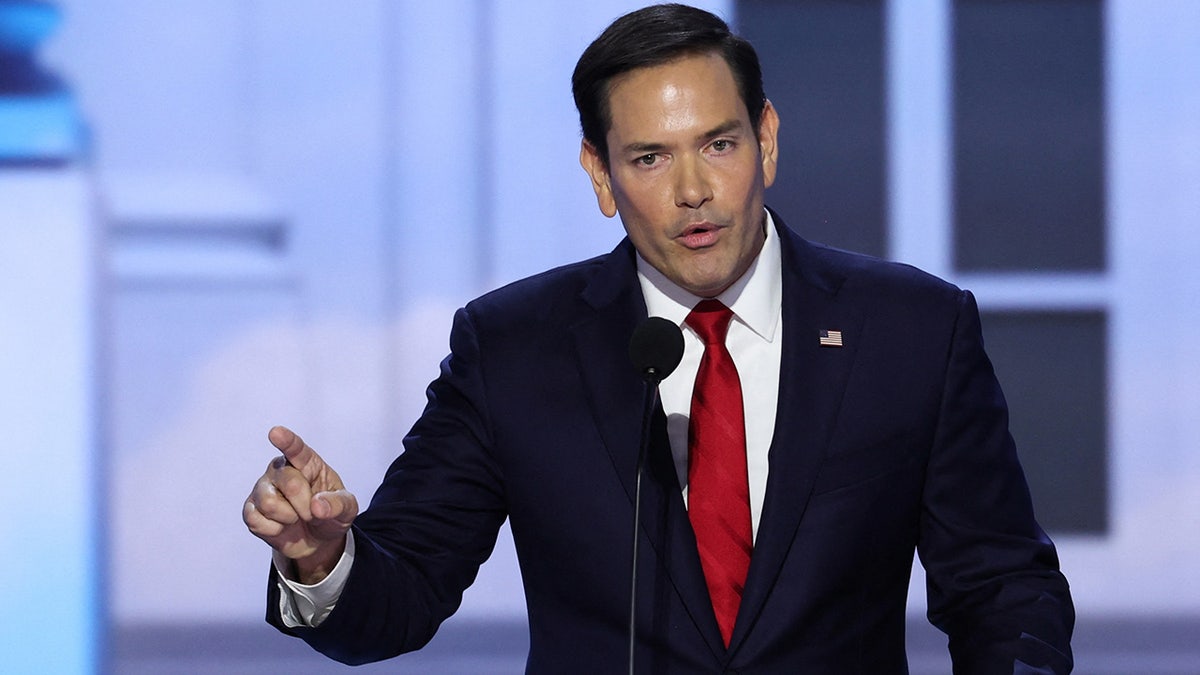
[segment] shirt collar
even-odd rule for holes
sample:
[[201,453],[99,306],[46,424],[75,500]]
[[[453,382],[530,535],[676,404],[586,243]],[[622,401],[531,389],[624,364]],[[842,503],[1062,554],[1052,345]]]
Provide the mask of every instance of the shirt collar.
[[[735,312],[736,318],[764,340],[771,343],[774,339],[781,308],[782,286],[782,268],[780,246],[773,219],[769,211],[765,211],[765,239],[762,249],[745,273],[716,298]],[[681,326],[693,307],[702,299],[677,286],[638,254],[636,258],[639,282],[650,316],[661,316]]]

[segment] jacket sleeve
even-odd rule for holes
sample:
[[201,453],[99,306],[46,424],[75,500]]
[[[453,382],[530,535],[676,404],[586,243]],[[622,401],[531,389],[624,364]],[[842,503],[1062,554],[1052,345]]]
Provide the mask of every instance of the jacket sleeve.
[[451,334],[451,354],[442,362],[440,376],[429,386],[427,407],[404,441],[404,451],[393,463],[367,509],[354,521],[355,559],[345,587],[330,615],[316,628],[289,628],[282,625],[278,610],[278,592],[272,570],[268,595],[268,621],[284,632],[303,638],[316,650],[343,663],[356,664],[377,661],[420,648],[432,638],[440,623],[458,609],[464,591],[474,580],[479,567],[490,555],[507,511],[499,470],[490,452],[491,439],[478,335],[467,309],[457,312]]
[[1008,408],[983,346],[978,310],[972,294],[962,290],[946,370],[940,412],[924,488],[918,552],[927,574],[929,621],[947,634],[955,673],[1069,673],[1073,666],[1070,642],[1075,617],[1067,582],[1061,573],[1055,548],[1035,520],[1029,491],[1008,426]]

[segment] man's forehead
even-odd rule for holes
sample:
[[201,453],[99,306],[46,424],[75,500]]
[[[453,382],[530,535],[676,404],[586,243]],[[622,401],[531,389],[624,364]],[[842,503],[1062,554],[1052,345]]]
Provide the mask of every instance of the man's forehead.
[[675,57],[664,61],[643,66],[636,67],[613,76],[608,80],[606,89],[610,98],[615,89],[632,81],[640,80],[657,73],[668,71],[677,71],[686,65],[705,64],[719,76],[723,74],[728,75],[731,81],[736,81],[733,70],[723,56],[717,51],[704,51],[682,53]]
[[732,71],[720,54],[691,54],[660,64],[635,69],[622,74],[611,81],[607,92],[609,132],[629,133],[637,128],[650,126],[661,132],[685,131],[697,135],[736,130],[740,126],[748,126],[749,116]]

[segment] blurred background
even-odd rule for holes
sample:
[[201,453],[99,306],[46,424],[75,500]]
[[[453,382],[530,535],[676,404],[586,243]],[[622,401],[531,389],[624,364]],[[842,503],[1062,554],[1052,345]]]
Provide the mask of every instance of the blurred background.
[[[0,632],[5,673],[336,672],[344,670],[263,624],[268,551],[240,522],[241,503],[273,453],[264,436],[272,424],[289,424],[325,455],[363,500],[371,493],[424,402],[423,390],[443,357],[453,309],[498,284],[608,250],[623,236],[619,222],[603,219],[577,161],[579,133],[568,77],[583,49],[612,19],[644,2],[188,0],[0,0],[0,424],[10,485],[0,492],[0,532],[10,551],[0,562]],[[1200,284],[1200,4],[1191,0],[733,0],[697,3],[726,17],[761,52],[768,95],[782,114],[780,179],[766,197],[792,227],[813,239],[915,264],[975,291],[1041,520],[1055,538],[1078,608],[1077,661],[1080,673],[1199,673],[1200,664]],[[427,650],[366,671],[521,673],[527,640],[518,568],[506,533],[460,609]],[[910,597],[913,673],[949,672],[943,638],[926,625],[919,564]]]

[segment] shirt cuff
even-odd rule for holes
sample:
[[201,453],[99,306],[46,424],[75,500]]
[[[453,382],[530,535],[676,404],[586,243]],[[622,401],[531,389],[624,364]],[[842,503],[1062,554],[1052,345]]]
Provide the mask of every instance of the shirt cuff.
[[273,549],[272,559],[278,574],[280,595],[280,613],[284,625],[290,628],[319,626],[334,608],[349,576],[355,552],[355,542],[351,532],[347,531],[344,553],[329,575],[317,583],[310,585],[302,584],[289,578],[292,574],[292,561]]

